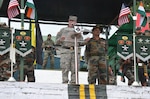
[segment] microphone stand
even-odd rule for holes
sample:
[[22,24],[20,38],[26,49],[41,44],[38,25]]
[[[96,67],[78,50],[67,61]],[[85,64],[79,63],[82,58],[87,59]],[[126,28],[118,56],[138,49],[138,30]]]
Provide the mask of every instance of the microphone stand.
[[76,82],[74,83],[79,84],[79,82],[78,77],[79,79],[78,74],[78,51],[77,38],[78,34],[76,33],[80,33],[80,28],[75,29],[74,27],[75,33],[74,35],[73,33],[74,37],[74,44],[75,58],[75,75],[76,79],[75,77],[76,81],[75,79]]
[[78,50],[77,43],[77,39],[76,35],[74,39],[75,45],[74,43],[75,56],[75,70],[76,80],[76,84],[80,83],[79,82],[78,77]]

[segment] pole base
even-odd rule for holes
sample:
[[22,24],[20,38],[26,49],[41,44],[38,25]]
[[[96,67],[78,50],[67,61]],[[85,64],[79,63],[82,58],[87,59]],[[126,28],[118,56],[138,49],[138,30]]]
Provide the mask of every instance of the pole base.
[[15,82],[16,81],[14,77],[11,77],[7,80],[10,82]]
[[136,81],[134,81],[132,85],[133,86],[140,86],[140,84]]

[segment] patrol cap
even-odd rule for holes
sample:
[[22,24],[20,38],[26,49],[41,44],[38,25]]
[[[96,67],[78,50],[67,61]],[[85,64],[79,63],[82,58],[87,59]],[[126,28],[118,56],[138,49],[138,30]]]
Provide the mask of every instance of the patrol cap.
[[69,20],[77,21],[77,16],[69,16]]
[[48,36],[51,36],[51,34],[48,34]]
[[102,33],[102,31],[104,29],[101,29],[103,28],[98,25],[97,25],[93,27],[92,32],[96,29],[98,28]]

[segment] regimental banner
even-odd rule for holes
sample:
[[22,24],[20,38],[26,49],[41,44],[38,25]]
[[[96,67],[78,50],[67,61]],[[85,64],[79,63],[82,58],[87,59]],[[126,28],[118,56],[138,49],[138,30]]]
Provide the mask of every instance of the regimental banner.
[[25,56],[30,53],[31,53],[32,49],[31,48],[31,31],[29,30],[15,30],[15,38],[16,52],[17,53],[22,56],[24,57]]
[[137,57],[143,61],[148,61],[146,60],[150,59],[150,37],[148,36],[136,36],[135,42],[136,50],[136,57]]
[[121,57],[121,58],[125,60],[131,57],[133,57],[133,44],[132,37],[134,36],[127,34],[123,35],[117,35],[117,42],[118,40],[117,45],[117,55]]
[[0,55],[4,55],[5,53],[9,52],[10,48],[11,39],[11,35],[10,31],[11,33],[10,28],[0,28]]

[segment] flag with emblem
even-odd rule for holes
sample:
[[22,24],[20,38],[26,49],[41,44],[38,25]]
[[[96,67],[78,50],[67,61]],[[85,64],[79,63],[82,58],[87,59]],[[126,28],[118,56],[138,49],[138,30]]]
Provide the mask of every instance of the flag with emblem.
[[10,0],[8,7],[7,13],[8,15],[9,20],[10,19],[17,16],[18,14],[19,16],[19,9],[18,8],[19,4],[17,0]]
[[150,59],[150,38],[147,36],[136,36],[135,42],[136,48],[136,56],[143,61],[146,61]]
[[123,3],[121,8],[118,20],[118,25],[120,26],[126,23],[129,23],[129,19],[128,16],[131,12],[129,7],[126,7],[124,3]]
[[137,21],[140,20],[140,26],[144,27],[147,23],[147,18],[146,14],[142,1],[140,1],[140,4],[137,11],[137,15],[138,13],[140,17],[139,16],[139,20],[138,18]]
[[17,53],[22,56],[24,57],[25,56],[30,53],[31,53],[32,49],[31,44],[31,31],[29,30],[15,30],[15,38],[16,52]]
[[8,28],[0,28],[0,55],[3,55],[7,53],[8,51],[9,53],[10,47],[10,42],[11,38],[10,40],[11,36],[10,29]]
[[117,55],[121,57],[121,58],[125,60],[131,57],[133,57],[133,48],[132,35],[126,34],[124,35],[117,35],[117,42],[118,40],[117,45]]

